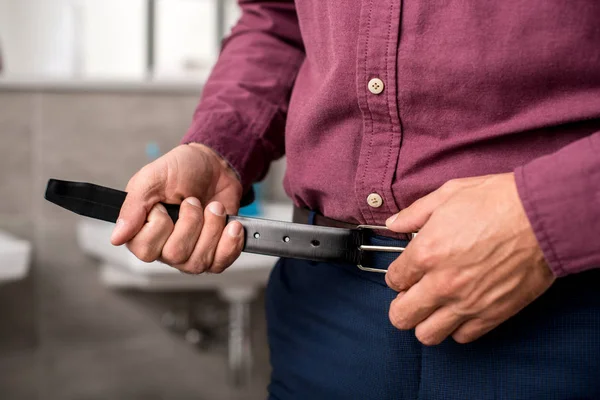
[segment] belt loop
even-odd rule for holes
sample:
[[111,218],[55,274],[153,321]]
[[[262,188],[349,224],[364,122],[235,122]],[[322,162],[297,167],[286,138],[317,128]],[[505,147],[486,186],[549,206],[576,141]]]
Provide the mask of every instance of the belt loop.
[[309,210],[308,220],[308,224],[310,225],[314,225],[315,220],[316,212],[311,210],[310,212]]

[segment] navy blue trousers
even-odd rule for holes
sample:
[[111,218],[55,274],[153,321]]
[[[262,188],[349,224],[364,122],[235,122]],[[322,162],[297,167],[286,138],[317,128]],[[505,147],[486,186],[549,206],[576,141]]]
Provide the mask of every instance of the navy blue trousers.
[[[423,346],[416,339],[413,331],[401,331],[394,328],[388,320],[388,307],[397,294],[386,286],[383,274],[359,271],[356,266],[281,259],[273,271],[268,285],[266,303],[272,372],[269,394],[270,400],[397,399],[600,399],[600,270],[583,273],[560,279],[541,297],[518,314],[481,338],[469,344],[457,344],[451,338],[436,346]],[[395,256],[383,255],[377,257],[371,266],[386,267]]]

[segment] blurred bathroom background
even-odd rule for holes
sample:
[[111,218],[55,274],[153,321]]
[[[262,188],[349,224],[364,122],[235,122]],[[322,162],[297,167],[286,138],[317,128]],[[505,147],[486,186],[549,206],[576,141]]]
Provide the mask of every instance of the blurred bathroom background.
[[[0,0],[0,399],[250,399],[265,399],[270,370],[263,305],[266,280],[275,259],[244,254],[224,275],[187,276],[160,264],[142,264],[123,248],[112,247],[109,242],[111,226],[70,213],[42,199],[48,178],[90,182],[121,189],[139,168],[176,146],[188,127],[205,79],[217,57],[220,43],[240,15],[236,0]],[[266,179],[257,186],[257,203],[241,212],[276,219],[290,219],[291,207],[281,188],[285,159],[275,163]]]

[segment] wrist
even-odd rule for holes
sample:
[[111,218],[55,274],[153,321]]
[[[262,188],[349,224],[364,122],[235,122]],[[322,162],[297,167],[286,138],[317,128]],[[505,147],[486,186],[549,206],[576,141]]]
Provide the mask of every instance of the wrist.
[[519,238],[518,240],[519,246],[529,249],[529,261],[533,268],[547,281],[554,281],[555,275],[545,258],[541,247],[526,212],[522,199],[520,198],[514,173],[506,174],[508,181],[508,185],[511,196],[514,200],[514,205],[513,209],[515,213],[514,225],[513,229],[518,233]]
[[225,158],[210,147],[201,143],[191,142],[185,145],[198,149],[203,152],[213,158],[217,164],[221,167],[222,171],[229,175],[237,181],[241,186],[241,178],[238,172],[233,167]]

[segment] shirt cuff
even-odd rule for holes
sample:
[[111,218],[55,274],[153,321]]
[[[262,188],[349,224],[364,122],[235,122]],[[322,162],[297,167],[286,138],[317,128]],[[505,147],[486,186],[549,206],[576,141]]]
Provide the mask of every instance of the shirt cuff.
[[559,277],[600,267],[600,250],[597,237],[600,230],[600,209],[598,201],[600,192],[599,182],[600,174],[600,160],[594,143],[600,143],[600,133],[572,143],[555,153],[538,158],[523,166],[515,169],[515,180],[518,192],[528,218],[545,258],[554,274]]
[[535,197],[528,185],[525,175],[524,167],[518,167],[514,172],[516,187],[526,214],[528,218],[540,247],[549,266],[555,276],[562,276],[566,275],[561,261],[558,257],[554,247],[554,245],[542,218],[540,216],[536,206]]

